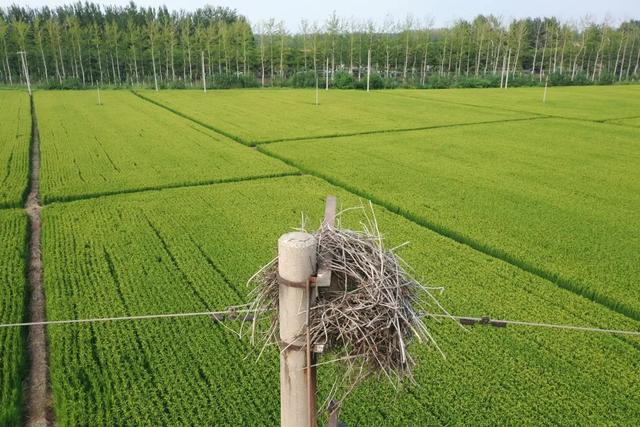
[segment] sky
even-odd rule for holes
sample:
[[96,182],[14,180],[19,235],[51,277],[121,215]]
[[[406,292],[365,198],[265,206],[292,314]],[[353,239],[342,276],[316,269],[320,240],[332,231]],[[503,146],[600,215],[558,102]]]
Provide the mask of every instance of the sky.
[[[430,19],[436,27],[448,26],[459,18],[470,19],[479,14],[491,14],[502,17],[506,20],[523,17],[554,16],[564,21],[571,20],[578,21],[587,14],[599,23],[607,17],[613,25],[628,19],[640,19],[640,0],[437,0],[317,0],[313,1],[293,0],[168,0],[160,1],[140,0],[135,2],[142,6],[153,6],[166,5],[170,10],[177,9],[193,10],[208,4],[230,7],[236,9],[253,23],[271,18],[284,21],[289,31],[298,31],[301,19],[323,23],[333,10],[340,18],[363,20],[369,19],[381,24],[389,13],[397,20],[402,20],[409,14],[420,20]],[[69,3],[73,0],[0,0],[0,7],[6,7],[14,3],[29,7],[52,6]],[[126,5],[129,0],[93,0],[100,4]]]

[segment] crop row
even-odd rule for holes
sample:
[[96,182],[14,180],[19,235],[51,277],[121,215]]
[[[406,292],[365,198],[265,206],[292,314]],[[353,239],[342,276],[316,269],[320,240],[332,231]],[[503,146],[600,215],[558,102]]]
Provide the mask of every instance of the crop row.
[[27,185],[30,141],[31,133],[31,119],[29,97],[23,92],[4,90],[0,90],[0,207],[19,207]]
[[41,193],[45,202],[75,199],[137,190],[200,184],[290,173],[291,169],[277,161],[266,158],[223,137],[140,99],[128,92],[108,91],[102,94],[102,105],[98,105],[93,92],[36,92],[35,97],[41,145]]
[[[43,211],[45,278],[49,319],[218,309],[247,300],[248,289],[243,284],[254,271],[273,257],[278,236],[299,224],[303,211],[311,228],[318,223],[326,194],[335,194],[345,208],[360,203],[354,196],[311,177],[290,177],[278,179],[169,190],[159,193],[132,194],[47,207]],[[406,383],[398,395],[387,382],[369,381],[346,401],[342,418],[350,425],[421,425],[433,423],[488,425],[499,421],[563,423],[621,423],[640,416],[640,386],[635,380],[638,367],[638,342],[609,336],[509,328],[505,330],[476,329],[466,332],[451,322],[428,322],[448,359],[417,343],[413,348],[418,356],[417,387]],[[61,425],[103,425],[117,423],[142,425],[217,424],[268,425],[278,423],[278,381],[277,352],[269,349],[258,363],[247,342],[209,319],[182,319],[49,328],[51,370],[57,422]],[[442,302],[455,313],[638,329],[638,323],[563,290],[546,281],[452,241],[385,210],[377,210],[379,223],[391,247],[408,239],[412,242],[400,252],[426,283],[445,286]],[[336,367],[320,367],[320,393],[326,393],[339,373]],[[361,219],[356,210],[344,218],[344,226],[356,227]]]
[[[25,289],[25,266],[24,262],[26,219],[24,213],[16,210],[1,210],[0,216],[0,324],[22,322],[25,316],[24,311],[26,294]],[[25,353],[24,336],[23,331],[18,328],[1,328],[0,333],[0,425],[18,425],[20,421],[22,404],[22,377]]]
[[565,287],[640,320],[640,266],[637,255],[640,250],[640,223],[636,214],[640,208],[640,147],[637,143],[638,130],[624,127],[554,119],[434,130],[390,135],[276,143],[260,147],[263,151],[289,162],[307,172],[323,176],[439,232],[554,281]]
[[623,118],[640,111],[640,86],[634,85],[595,87],[548,87],[546,100],[543,104],[544,88],[512,88],[507,90],[497,89],[455,89],[443,91],[407,90],[396,90],[389,92],[390,95],[407,97],[427,103],[435,102],[456,103],[484,107],[491,110],[506,111],[514,111],[568,118],[599,121]]
[[252,144],[281,139],[323,137],[364,132],[368,133],[402,129],[434,127],[468,123],[518,119],[526,118],[532,115],[503,111],[492,111],[480,108],[439,103],[427,103],[406,97],[392,96],[382,92],[370,93],[347,91],[320,91],[320,105],[315,105],[315,91],[308,90],[261,91],[257,90],[235,91],[212,91],[206,94],[193,91],[141,91],[142,96],[188,116],[192,119],[234,136],[245,144]]

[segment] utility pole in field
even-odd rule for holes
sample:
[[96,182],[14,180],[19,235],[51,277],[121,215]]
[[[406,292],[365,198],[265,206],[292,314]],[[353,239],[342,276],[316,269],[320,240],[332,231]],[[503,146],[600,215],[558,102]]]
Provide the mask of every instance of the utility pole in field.
[[368,93],[370,89],[370,80],[371,60],[371,49],[369,49],[368,52],[367,72],[367,84],[366,89]]
[[205,66],[204,55],[204,51],[201,52],[202,73],[203,88],[205,94],[207,91],[206,81]]
[[329,59],[327,56],[326,62],[325,81],[325,90],[328,90],[329,88]]

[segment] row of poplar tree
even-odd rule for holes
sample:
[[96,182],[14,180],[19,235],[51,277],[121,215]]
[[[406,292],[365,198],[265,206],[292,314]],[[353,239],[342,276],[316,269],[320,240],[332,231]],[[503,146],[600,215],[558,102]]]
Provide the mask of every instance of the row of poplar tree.
[[334,12],[322,23],[303,20],[295,31],[288,30],[282,21],[271,20],[252,24],[233,9],[209,6],[192,12],[171,12],[166,8],[140,8],[132,2],[127,7],[104,7],[91,3],[78,3],[56,8],[31,9],[15,6],[0,10],[0,82],[11,85],[24,82],[24,68],[19,52],[23,52],[31,81],[46,87],[83,87],[97,85],[143,85],[161,87],[186,87],[201,83],[204,75],[209,85],[220,87],[275,85],[310,86],[327,81],[338,87],[361,87],[370,63],[374,87],[410,86],[417,87],[478,86],[496,86],[507,73],[513,85],[539,84],[548,78],[557,84],[613,83],[640,79],[640,20],[631,20],[616,26],[584,19],[580,24],[561,22],[554,18],[523,19],[506,22],[493,16],[478,16],[472,21],[459,20],[449,28],[433,28],[429,20],[419,21],[409,17],[398,22],[390,18],[381,24],[340,19]]

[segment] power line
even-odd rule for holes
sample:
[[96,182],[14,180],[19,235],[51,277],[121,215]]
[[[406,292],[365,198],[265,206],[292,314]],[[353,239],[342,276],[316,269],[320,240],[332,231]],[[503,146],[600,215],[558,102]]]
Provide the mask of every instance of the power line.
[[545,328],[589,332],[615,334],[620,335],[640,336],[640,331],[622,330],[573,325],[561,324],[554,324],[538,322],[521,321],[517,320],[491,319],[488,317],[474,317],[458,316],[446,314],[425,314],[425,317],[440,318],[448,318],[456,320],[465,325],[484,324],[496,327],[502,327],[509,325]]
[[[0,324],[0,328],[59,325],[122,321],[130,321],[160,319],[170,319],[208,316],[220,321],[227,320],[253,320],[254,310],[230,308],[222,311],[188,312],[128,316],[59,320],[53,320],[38,322],[29,322]],[[422,317],[453,319],[464,325],[488,325],[496,327],[504,327],[508,325],[554,329],[558,329],[587,332],[635,336],[640,336],[640,331],[599,328],[593,327],[573,325],[498,319],[492,319],[488,317],[476,317],[460,316],[445,314],[425,313]]]
[[[227,320],[249,318],[253,310],[241,309],[229,309],[222,311],[190,312],[157,314],[128,316],[94,318],[59,320],[53,320],[38,322],[28,322],[4,324],[0,324],[0,328],[18,327],[41,326],[69,324],[98,323],[98,322],[129,321],[156,319],[179,318],[206,316],[214,317],[217,320],[224,320],[224,316],[230,316]],[[244,313],[246,316],[236,316]]]

